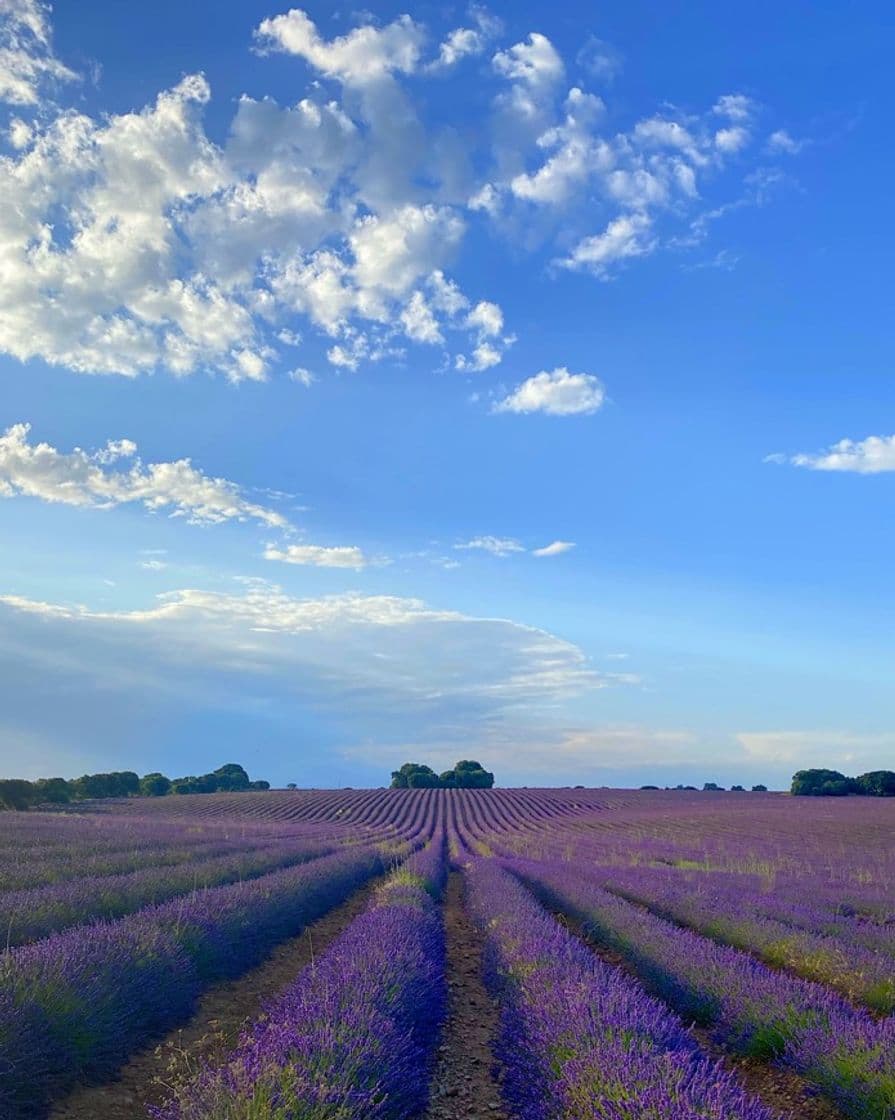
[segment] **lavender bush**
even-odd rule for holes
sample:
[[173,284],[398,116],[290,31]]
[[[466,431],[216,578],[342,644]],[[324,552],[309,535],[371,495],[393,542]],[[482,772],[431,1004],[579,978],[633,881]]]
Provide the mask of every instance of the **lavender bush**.
[[4,954],[0,967],[3,998],[0,1009],[0,1112],[5,1120],[37,1116],[77,1080],[108,1076],[134,1048],[188,1016],[202,987],[220,978],[236,976],[261,960],[276,943],[298,933],[381,869],[381,857],[368,849],[336,854],[245,883],[221,887],[146,909],[116,922],[76,928]]
[[205,1070],[168,1105],[149,1114],[159,1120],[409,1120],[425,1108],[431,1060],[445,1006],[445,958],[443,928],[435,901],[443,889],[447,865],[442,841],[411,857],[377,892],[371,905],[267,1010],[266,1016],[245,1034],[224,1068]]
[[510,865],[550,905],[578,917],[596,939],[620,952],[636,966],[674,1007],[700,1022],[712,1025],[721,1040],[744,1054],[776,1060],[796,1070],[835,1102],[853,1120],[891,1120],[895,1112],[895,1017],[876,1021],[868,1012],[855,1008],[822,985],[771,970],[749,954],[713,942],[697,934],[674,925],[595,886],[581,870],[565,865],[532,864],[519,861]]
[[679,1019],[619,969],[602,963],[538,905],[529,891],[491,860],[473,862],[467,874],[467,901],[486,938],[486,980],[502,1005],[499,1054],[504,1066],[503,1092],[514,1117],[526,1120],[772,1120],[777,1114],[747,1094],[732,1075],[704,1056]]

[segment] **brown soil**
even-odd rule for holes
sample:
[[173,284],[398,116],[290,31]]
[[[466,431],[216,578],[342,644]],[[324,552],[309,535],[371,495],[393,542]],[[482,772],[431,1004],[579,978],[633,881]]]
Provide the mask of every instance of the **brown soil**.
[[238,979],[211,988],[201,997],[194,1016],[181,1028],[170,1032],[162,1041],[135,1053],[111,1083],[80,1087],[56,1105],[48,1120],[147,1120],[147,1104],[160,1105],[171,1096],[171,1086],[185,1082],[203,1064],[220,1062],[234,1045],[242,1029],[260,1014],[265,1001],[284,988],[365,908],[375,884],[367,884],[345,902],[306,928],[302,935],[278,946],[267,960]]
[[462,896],[462,875],[452,871],[448,883],[444,913],[445,919],[449,992],[448,1015],[433,1077],[430,1104],[422,1120],[506,1120],[507,1115],[502,1105],[499,1085],[492,1074],[493,1058],[491,1043],[497,1034],[499,1018],[497,1007],[488,994],[481,978],[482,938],[465,911]]
[[[786,1120],[846,1120],[843,1113],[827,1100],[816,1095],[814,1090],[797,1074],[754,1058],[747,1058],[734,1054],[713,1039],[709,1030],[693,1026],[689,1028],[704,1053],[735,1074],[745,1088],[769,1106],[778,1110]],[[656,998],[662,998],[647,980],[639,975],[634,967],[617,952],[601,945],[586,933],[581,922],[561,913],[555,913],[554,917],[585,943],[604,962],[624,970]]]

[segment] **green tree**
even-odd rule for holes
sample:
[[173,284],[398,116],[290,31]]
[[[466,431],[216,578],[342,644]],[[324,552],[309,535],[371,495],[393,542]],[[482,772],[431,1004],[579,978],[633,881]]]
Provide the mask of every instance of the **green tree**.
[[242,766],[234,763],[228,763],[215,770],[209,777],[215,780],[215,788],[220,791],[235,792],[246,790],[250,788],[250,780],[248,774]]
[[20,779],[1,779],[0,784],[0,807],[7,809],[19,811],[27,810],[34,801],[35,793],[34,786],[30,782]]
[[391,788],[436,788],[441,784],[438,776],[430,767],[423,764],[410,762],[402,765],[399,770],[392,772]]
[[472,760],[461,760],[454,767],[455,781],[457,788],[491,788],[494,784],[494,774],[485,770],[479,762]]
[[762,784],[757,784],[752,786],[751,791],[754,792],[768,792],[768,787]]
[[724,790],[724,787],[717,784],[713,782],[706,782],[703,786],[703,791],[718,792]]
[[140,792],[142,796],[147,797],[165,796],[171,792],[172,784],[170,779],[160,772],[152,772],[144,776],[140,781]]
[[794,796],[845,796],[858,790],[854,779],[849,778],[839,772],[832,770],[820,768],[799,771],[792,777],[791,792]]
[[895,772],[888,770],[879,770],[860,775],[854,780],[859,792],[864,795],[882,797],[895,797]]
[[36,803],[65,804],[71,800],[72,792],[69,784],[64,778],[50,778],[46,779],[39,779],[33,783]]

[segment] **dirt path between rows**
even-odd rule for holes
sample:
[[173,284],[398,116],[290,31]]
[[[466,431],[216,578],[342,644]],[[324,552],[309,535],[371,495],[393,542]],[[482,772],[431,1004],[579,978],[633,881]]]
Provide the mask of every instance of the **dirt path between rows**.
[[[745,1088],[769,1106],[778,1109],[787,1120],[846,1120],[843,1113],[827,1100],[821,1097],[797,1074],[754,1058],[747,1058],[734,1054],[712,1038],[710,1030],[691,1026],[691,1032],[697,1040],[702,1051],[729,1071],[734,1073]],[[553,916],[585,944],[601,960],[624,971],[638,981],[642,987],[657,999],[663,999],[660,993],[620,954],[602,945],[586,932],[582,922],[560,912],[554,912]]]
[[200,998],[195,1014],[183,1027],[170,1032],[164,1039],[134,1054],[113,1081],[98,1085],[80,1087],[53,1108],[48,1120],[147,1120],[147,1104],[160,1105],[170,1096],[169,1085],[186,1081],[201,1063],[221,1061],[232,1048],[245,1024],[258,1016],[265,1001],[289,984],[367,905],[376,881],[359,889],[350,899],[307,927],[301,935],[278,946],[265,962],[236,979],[213,987]]
[[482,937],[463,907],[462,873],[454,871],[449,876],[444,909],[449,993],[448,1014],[431,1085],[430,1105],[422,1120],[508,1120],[502,1105],[499,1084],[491,1074],[494,1063],[491,1045],[498,1032],[499,1015],[496,1005],[487,993],[481,976],[482,958]]

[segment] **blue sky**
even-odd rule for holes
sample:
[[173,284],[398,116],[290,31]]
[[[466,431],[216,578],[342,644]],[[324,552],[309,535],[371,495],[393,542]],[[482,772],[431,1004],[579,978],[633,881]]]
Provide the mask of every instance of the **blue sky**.
[[890,294],[891,91],[884,77],[894,38],[892,11],[882,5],[587,5],[375,5],[364,11],[251,3],[0,3],[0,526],[0,762],[22,777],[110,768],[196,772],[234,757],[276,783],[376,785],[409,756],[441,766],[472,753],[508,783],[786,782],[795,768],[816,764],[857,772],[893,763],[891,499],[895,461]]

